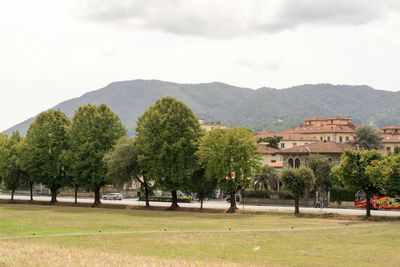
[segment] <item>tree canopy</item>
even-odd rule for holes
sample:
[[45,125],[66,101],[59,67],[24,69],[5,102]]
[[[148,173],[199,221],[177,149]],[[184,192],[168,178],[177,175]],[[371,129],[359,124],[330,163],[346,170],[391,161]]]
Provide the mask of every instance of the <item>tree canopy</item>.
[[280,136],[274,135],[275,136],[271,136],[259,139],[258,142],[259,143],[261,142],[266,143],[267,146],[272,148],[279,149],[279,144],[283,138],[284,137]]
[[315,177],[312,169],[308,167],[303,166],[297,169],[287,168],[282,171],[281,178],[284,188],[287,191],[294,197],[295,201],[295,214],[299,214],[299,202],[300,198],[305,197],[314,185],[315,181]]
[[218,183],[224,190],[230,194],[231,198],[231,206],[229,211],[233,213],[236,208],[235,194],[239,189],[247,187],[250,181],[249,179],[255,172],[259,168],[260,156],[258,152],[256,143],[250,130],[242,128],[229,128],[227,129],[216,129],[207,133],[202,137],[197,155],[198,155],[200,164],[205,167],[205,174],[208,179],[217,179]]
[[146,167],[146,173],[155,180],[157,186],[161,189],[171,191],[172,197],[172,204],[170,209],[175,209],[178,207],[177,200],[177,190],[187,188],[192,174],[197,167],[195,154],[199,139],[202,133],[199,123],[194,114],[186,105],[172,97],[164,97],[149,107],[139,119],[136,127],[137,136],[135,142],[136,147],[140,164]]
[[369,174],[366,171],[367,167],[371,165],[373,161],[381,159],[381,155],[378,151],[372,150],[357,151],[351,150],[346,150],[342,155],[340,163],[332,168],[332,173],[336,178],[340,182],[347,188],[362,191],[366,193],[366,198],[367,202],[366,209],[366,215],[370,217],[370,198],[375,194],[380,192],[379,188],[375,186],[375,185]]
[[27,173],[37,181],[47,186],[52,191],[52,198],[51,203],[56,202],[57,192],[61,188],[70,183],[69,178],[66,174],[66,164],[63,155],[68,148],[67,131],[70,125],[70,119],[62,112],[58,110],[49,110],[38,115],[28,131],[27,136],[21,151],[21,166]]
[[68,154],[72,176],[77,180],[78,184],[95,193],[95,200],[93,205],[96,206],[100,204],[100,188],[104,186],[108,180],[106,175],[107,171],[104,159],[105,154],[113,147],[122,136],[126,135],[126,130],[117,116],[105,105],[95,105],[89,104],[79,108],[74,115],[69,133],[70,150]]
[[355,134],[355,138],[352,142],[353,146],[358,146],[363,149],[367,150],[371,150],[373,149],[378,150],[382,148],[382,138],[377,130],[369,126],[361,126],[356,129]]
[[371,179],[374,186],[378,188],[381,192],[386,194],[395,196],[400,195],[400,155],[390,155],[380,160],[376,160],[371,163],[371,165],[366,168],[366,173]]
[[308,156],[306,161],[306,165],[312,169],[315,176],[315,185],[316,189],[321,190],[326,192],[330,190],[332,186],[332,180],[330,175],[332,164],[332,163],[326,156],[317,154],[312,154]]

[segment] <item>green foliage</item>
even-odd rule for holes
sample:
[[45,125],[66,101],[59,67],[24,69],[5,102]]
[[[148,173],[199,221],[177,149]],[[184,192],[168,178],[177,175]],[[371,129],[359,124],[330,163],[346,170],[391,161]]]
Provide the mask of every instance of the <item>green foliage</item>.
[[314,186],[315,180],[314,174],[312,170],[308,167],[303,166],[298,169],[289,168],[283,169],[281,176],[281,180],[284,186],[284,189],[288,192],[295,198],[300,198],[305,197],[312,188]]
[[267,189],[263,190],[245,190],[243,193],[243,197],[248,198],[269,198],[270,194],[270,191]]
[[194,171],[191,177],[191,181],[189,187],[190,191],[194,193],[196,193],[197,197],[201,202],[206,198],[211,197],[212,191],[216,188],[217,184],[217,180],[215,179],[208,179],[205,174],[205,168],[199,167],[198,169]]
[[400,147],[395,147],[394,152],[394,154],[400,154]]
[[22,185],[27,179],[27,174],[23,171],[18,163],[20,155],[20,150],[22,139],[18,132],[14,132],[10,138],[0,140],[0,181],[2,180],[5,188],[12,191],[12,199],[13,197],[13,192]]
[[146,172],[148,176],[154,178],[157,186],[163,190],[174,191],[187,188],[192,174],[197,167],[195,155],[198,141],[202,133],[200,126],[194,114],[186,105],[172,97],[164,97],[148,108],[144,114],[139,118],[136,129],[137,135],[135,142],[136,147],[140,164],[146,167]]
[[332,180],[330,175],[332,164],[326,156],[317,154],[312,154],[308,156],[306,161],[306,165],[312,169],[315,177],[315,186],[318,190],[322,190],[326,192],[329,191],[332,186]]
[[258,142],[258,143],[262,143],[261,142],[268,144],[266,145],[272,148],[279,149],[279,144],[283,138],[282,136],[278,136],[274,135],[274,136],[271,137],[271,136],[259,139]]
[[63,157],[63,155],[68,148],[67,135],[67,131],[70,125],[70,120],[65,114],[58,110],[51,110],[41,113],[36,117],[35,121],[31,126],[28,131],[26,139],[22,146],[21,153],[21,166],[26,172],[38,182],[44,184],[53,191],[69,184],[70,180],[66,173],[66,163]]
[[[219,185],[224,188],[227,192],[233,193],[242,188],[246,188],[249,183],[249,179],[259,167],[260,156],[257,151],[257,147],[252,135],[251,131],[241,128],[229,128],[227,129],[217,129],[207,133],[202,138],[197,155],[198,155],[200,163],[205,166],[206,172],[206,177],[209,179],[217,179]],[[235,177],[229,177],[229,173],[233,171],[236,173]]]
[[354,201],[357,190],[351,190],[339,187],[332,187],[330,191],[330,201],[335,202],[341,203],[343,201]]
[[106,175],[107,171],[104,159],[105,154],[113,147],[122,136],[126,135],[126,130],[116,115],[104,104],[98,106],[89,104],[79,108],[73,118],[71,128],[69,132],[70,149],[67,154],[70,164],[71,175],[75,178],[75,183],[82,186],[88,190],[94,191],[96,194],[95,204],[100,201],[98,193],[101,187],[105,185],[108,181]]
[[355,132],[355,138],[353,142],[351,143],[355,146],[358,146],[363,149],[368,150],[369,150],[373,149],[378,150],[382,148],[382,138],[377,130],[369,126],[361,126],[363,127],[358,127]]
[[374,150],[366,150],[362,151],[346,150],[343,154],[341,158],[341,162],[337,165],[332,168],[332,173],[336,178],[340,182],[346,187],[344,188],[355,190],[355,191],[362,190],[370,197],[374,194],[379,193],[379,189],[374,184],[370,176],[366,172],[366,168],[371,165],[373,161],[381,159],[381,154]]
[[107,170],[107,176],[112,183],[121,186],[126,183],[138,178],[142,174],[142,170],[139,164],[133,138],[126,137],[122,137],[111,150],[106,153],[104,159],[106,164]]
[[371,165],[366,168],[366,173],[371,179],[373,184],[377,188],[382,192],[389,195],[400,195],[400,155],[390,155],[380,160],[376,160],[371,163]]
[[253,183],[254,189],[268,189],[268,185],[277,185],[278,182],[279,184],[279,178],[276,172],[275,168],[266,165],[261,168],[261,169],[259,173],[257,173],[253,179]]

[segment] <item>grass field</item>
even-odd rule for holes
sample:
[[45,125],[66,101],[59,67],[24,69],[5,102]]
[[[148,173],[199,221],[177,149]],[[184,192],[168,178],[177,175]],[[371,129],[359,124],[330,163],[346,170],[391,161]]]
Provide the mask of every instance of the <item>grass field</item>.
[[398,266],[400,259],[400,222],[379,222],[351,219],[303,218],[284,213],[246,214],[222,214],[110,209],[97,209],[53,206],[0,204],[0,266],[139,266],[239,266],[243,265],[270,266],[347,266],[351,265],[370,266]]

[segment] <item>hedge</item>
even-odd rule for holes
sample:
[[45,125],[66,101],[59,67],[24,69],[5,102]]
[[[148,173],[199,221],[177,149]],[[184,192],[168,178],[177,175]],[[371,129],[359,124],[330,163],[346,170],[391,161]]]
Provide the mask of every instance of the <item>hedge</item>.
[[330,191],[330,201],[333,202],[337,202],[339,203],[343,201],[354,201],[356,192],[354,190],[350,190],[342,188],[332,188]]
[[267,190],[245,190],[243,196],[246,198],[269,198],[270,192]]
[[[172,202],[172,198],[168,196],[149,196],[149,201],[156,202]],[[192,199],[193,198],[189,196],[187,197],[178,198],[178,202],[181,203],[191,203]],[[145,201],[145,197],[143,196],[142,196],[138,198],[141,201]]]

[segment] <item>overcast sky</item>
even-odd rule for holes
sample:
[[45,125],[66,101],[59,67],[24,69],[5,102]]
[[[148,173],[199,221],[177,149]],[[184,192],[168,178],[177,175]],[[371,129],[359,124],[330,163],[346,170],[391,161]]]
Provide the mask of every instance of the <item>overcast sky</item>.
[[350,0],[144,0],[138,1],[130,0],[0,0],[0,130],[4,130],[23,120],[51,107],[62,101],[102,87],[113,81],[139,79],[158,79],[175,82],[194,83],[218,81],[249,88],[268,87],[283,88],[306,83],[366,84],[375,88],[396,91],[400,90],[400,0]]

